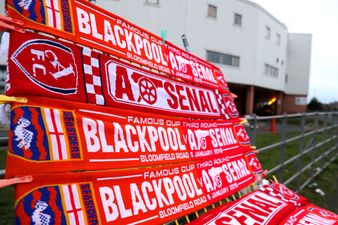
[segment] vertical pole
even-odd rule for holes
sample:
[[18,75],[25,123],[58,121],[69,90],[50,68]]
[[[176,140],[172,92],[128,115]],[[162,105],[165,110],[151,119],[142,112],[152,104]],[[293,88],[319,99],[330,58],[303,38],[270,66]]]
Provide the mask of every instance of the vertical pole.
[[248,115],[252,114],[254,109],[254,103],[255,87],[253,86],[248,86],[246,92],[246,112],[244,112]]
[[335,125],[337,126],[336,129],[336,139],[335,137],[336,142],[335,143],[336,149],[337,153],[336,151],[336,156],[338,156],[338,146],[337,148],[338,140],[338,112],[335,112],[336,121]]
[[296,181],[297,189],[297,191],[299,191],[301,183],[302,173],[300,173],[300,171],[302,168],[302,163],[304,151],[304,140],[306,119],[306,114],[304,113],[301,117],[301,136],[299,150],[299,156],[296,162],[297,172],[298,173]]
[[255,146],[256,145],[257,129],[257,115],[255,114],[252,115],[253,119],[253,136],[251,140],[252,144],[253,145]]
[[331,123],[332,128],[332,132],[330,137],[332,138],[331,146],[333,147],[334,145],[335,149],[333,151],[332,157],[335,157],[336,155],[336,150],[335,152],[337,146],[336,143],[337,145],[336,138],[337,138],[336,133],[337,129],[336,131],[337,120],[336,113],[334,112],[332,112],[332,125]]
[[278,172],[279,174],[278,176],[280,180],[280,183],[283,183],[284,179],[284,169],[285,153],[285,149],[286,141],[285,143],[286,137],[286,132],[287,120],[288,118],[287,113],[284,113],[284,117],[282,118],[281,135],[281,141],[282,143],[280,147],[279,160],[279,165],[281,165],[281,166]]
[[185,34],[184,34],[181,36],[184,47],[187,52],[190,52],[190,47],[188,41],[188,40]]
[[[328,140],[327,139],[327,135],[328,137],[327,133],[328,127],[327,123],[328,125],[328,113],[325,113],[324,116],[324,124],[322,134],[322,141]],[[321,171],[324,167],[325,162],[326,164],[326,157],[323,157],[323,156],[330,147],[329,147],[327,143],[326,143],[324,144],[323,145],[321,151],[322,160],[321,165]]]
[[[329,138],[330,139],[328,147],[328,150],[332,150],[331,149],[334,145],[333,135],[334,127],[333,128],[334,124],[334,120],[333,113],[331,112],[327,113],[329,114],[328,118],[329,118],[328,122],[329,130],[327,138]],[[332,153],[328,155],[328,159],[331,159]]]
[[277,108],[277,114],[280,115],[283,113],[284,113],[283,104],[284,106],[284,93],[280,91],[278,95]]
[[272,119],[271,120],[271,133],[274,134],[276,133],[276,119],[274,118]]
[[[319,127],[318,126],[319,115],[318,112],[317,112],[314,117],[315,117],[314,120],[314,131],[312,139],[313,139],[313,143],[314,149],[312,151],[311,156],[311,160],[312,164],[314,162],[314,159],[317,158],[317,147],[314,146],[316,146],[318,141],[317,142],[318,131]],[[311,167],[312,167],[315,165],[313,164],[312,165]]]

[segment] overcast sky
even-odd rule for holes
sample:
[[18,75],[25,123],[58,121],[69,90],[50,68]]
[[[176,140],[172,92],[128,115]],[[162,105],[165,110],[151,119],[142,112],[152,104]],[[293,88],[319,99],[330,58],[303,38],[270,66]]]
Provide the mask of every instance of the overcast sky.
[[252,0],[267,10],[288,27],[288,31],[294,33],[312,33],[312,52],[310,78],[310,90],[308,100],[315,96],[322,102],[326,103],[336,101],[338,101],[338,0]]

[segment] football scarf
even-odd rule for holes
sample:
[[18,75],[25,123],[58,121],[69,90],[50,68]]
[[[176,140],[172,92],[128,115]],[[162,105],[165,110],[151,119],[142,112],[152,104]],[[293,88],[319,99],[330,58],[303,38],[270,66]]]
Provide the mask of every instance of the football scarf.
[[248,225],[246,224],[255,225],[274,225],[278,224],[291,212],[295,209],[294,205],[286,202],[279,198],[270,195],[261,191],[257,190],[249,194],[234,202],[229,203],[222,206],[214,209],[198,218],[190,224],[221,225],[227,224],[232,225]]
[[[240,125],[238,120],[220,121],[215,122],[205,121],[199,121],[191,122],[185,119],[131,111],[51,99],[39,97],[30,97],[27,104],[17,103],[12,106],[9,140],[9,153],[6,172],[8,177],[30,173],[39,173],[43,167],[44,173],[51,172],[82,170],[96,170],[145,166],[183,162],[194,160],[203,160],[212,157],[221,156],[225,157],[240,153],[244,153],[250,150],[249,142],[243,141],[244,128]],[[195,129],[197,124],[202,129]],[[17,168],[18,164],[23,165]]]
[[301,207],[292,212],[282,223],[281,221],[281,225],[305,225],[303,224],[312,225],[338,225],[338,215],[312,204],[310,204],[303,207]]
[[22,34],[13,32],[10,38],[9,58],[8,62],[9,78],[6,87],[6,95],[19,96],[34,95],[73,101],[90,103],[140,111],[187,117],[235,119],[239,116],[232,98],[227,91],[215,88],[202,87],[198,85],[180,81],[142,69],[114,58],[94,52],[88,48],[81,47],[37,34],[29,33]]
[[59,37],[67,39],[85,46],[91,47],[127,60],[132,61],[176,77],[189,81],[193,81],[203,85],[207,85],[214,88],[220,86],[227,88],[223,74],[219,73],[219,69],[203,60],[191,55],[184,51],[175,47],[168,42],[166,48],[161,38],[113,14],[83,0],[64,0],[60,1],[56,0],[42,1],[43,0],[34,1],[6,0],[6,7],[8,11],[8,17],[16,18],[24,21],[24,27],[52,34]]
[[298,207],[301,206],[307,205],[309,202],[306,198],[296,193],[285,186],[281,184],[277,183],[273,183],[269,185],[264,185],[258,189],[272,196],[277,196],[277,197],[282,199],[286,202],[291,203]]
[[166,42],[166,47],[169,60],[170,71],[172,76],[203,85],[211,87],[217,88],[221,87],[225,89],[228,89],[227,83],[225,81],[224,76],[218,68],[207,62],[183,50],[168,42]]
[[54,0],[44,1],[40,0],[34,1],[6,0],[6,7],[8,11],[8,16],[22,20],[25,27],[48,33],[63,38],[67,39],[85,46],[92,47],[128,60],[133,61],[166,73],[170,71],[165,53],[165,49],[161,38],[127,21],[84,0]]
[[100,61],[103,66],[101,67],[103,82],[107,87],[103,88],[106,95],[107,105],[119,107],[135,109],[140,111],[162,113],[173,115],[181,115],[187,117],[230,118],[226,111],[226,102],[223,98],[225,92],[217,89],[206,88],[167,78],[142,69],[134,67],[105,55],[101,55]]
[[[159,224],[193,212],[213,203],[219,198],[224,198],[253,182],[255,176],[248,174],[244,176],[249,178],[246,182],[236,184],[236,188],[232,185],[233,190],[230,190],[230,183],[223,183],[223,174],[219,180],[220,173],[216,172],[212,173],[206,169],[201,171],[195,164],[187,164],[183,165],[175,165],[168,167],[113,171],[54,174],[33,175],[34,182],[26,184],[19,184],[16,188],[16,213],[18,224],[43,224],[41,220],[48,224],[66,224],[70,225],[81,224],[148,224],[153,222]],[[228,176],[241,176],[231,171],[231,167],[235,169],[235,161],[241,160],[241,156],[225,163],[217,164],[222,167],[223,173],[232,173]],[[215,197],[216,192],[219,196]]]

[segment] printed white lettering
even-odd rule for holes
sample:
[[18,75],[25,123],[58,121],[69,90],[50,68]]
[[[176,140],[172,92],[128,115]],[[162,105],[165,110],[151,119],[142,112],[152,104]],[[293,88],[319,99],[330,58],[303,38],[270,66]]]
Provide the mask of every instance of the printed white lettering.
[[[175,128],[169,127],[166,128],[161,126],[156,127],[154,126],[146,126],[126,124],[124,125],[113,121],[112,125],[106,124],[101,120],[95,120],[83,117],[82,122],[88,152],[97,152],[101,151],[104,153],[135,152],[133,153],[142,152],[155,153],[161,145],[161,151],[178,151],[183,152],[187,150],[186,146],[180,132],[176,126]],[[163,154],[162,156],[155,156],[157,157],[176,159],[175,155],[167,155]],[[184,158],[190,158],[186,155],[177,154],[177,157]]]
[[[107,223],[108,222],[114,221],[120,218],[125,218],[155,210],[159,208],[166,208],[166,214],[171,213],[175,213],[175,211],[169,210],[177,206],[177,202],[174,200],[178,198],[183,203],[193,199],[197,201],[195,204],[198,205],[206,201],[204,198],[202,188],[198,186],[193,173],[191,172],[178,175],[173,176],[175,177],[165,177],[141,182],[143,183],[130,183],[129,188],[129,192],[125,190],[121,193],[121,188],[118,184],[111,187],[103,187],[99,188],[102,203]],[[195,207],[191,200],[188,207]],[[199,197],[203,197],[202,199],[195,199]],[[174,172],[179,174],[179,170]],[[129,209],[125,206],[131,207]]]
[[101,187],[99,188],[100,196],[102,201],[102,205],[104,210],[104,213],[106,217],[106,221],[109,222],[116,220],[118,218],[119,214],[116,203],[114,203],[115,199],[114,193],[112,189],[108,187]]

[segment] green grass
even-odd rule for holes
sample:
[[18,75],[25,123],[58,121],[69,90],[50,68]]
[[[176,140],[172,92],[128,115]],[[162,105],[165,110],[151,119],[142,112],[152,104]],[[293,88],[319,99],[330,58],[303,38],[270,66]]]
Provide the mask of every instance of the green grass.
[[0,189],[0,225],[8,225],[15,224],[15,219],[14,200],[14,188],[12,187],[8,187]]
[[4,169],[5,167],[7,152],[6,154],[6,149],[4,147],[0,147],[0,169]]
[[[332,211],[338,214],[338,206],[337,202],[338,196],[338,186],[337,188],[338,180],[338,158],[327,167],[327,168],[314,179],[310,184],[316,183],[317,187],[306,186],[300,193],[309,199],[313,203]],[[304,172],[300,177],[296,179],[287,186],[295,191],[298,185],[302,185],[315,171],[338,153],[338,148],[332,154],[313,164],[313,166]],[[270,150],[260,153],[258,157],[263,167],[264,168],[269,170],[279,164],[281,147],[277,147]],[[280,141],[280,134],[263,133],[257,134],[256,143],[257,149]],[[322,147],[318,148],[311,152],[303,155],[301,159],[301,168],[312,161],[319,156],[327,149],[336,144],[332,142],[327,144]],[[321,132],[315,136],[305,137],[303,141],[304,148],[308,148],[332,136],[334,133],[326,132]],[[277,171],[273,174],[280,180],[282,177],[284,182],[286,180],[298,171],[297,160],[289,164],[284,167],[283,176],[281,175],[281,171]],[[301,145],[301,141],[295,141],[285,145],[285,152],[284,161],[299,153]],[[299,135],[299,132],[291,132],[286,135],[286,138],[290,138]],[[322,196],[315,192],[316,187],[322,189],[326,195]],[[338,131],[334,131],[336,135]]]
[[[0,225],[10,225],[15,224],[15,220],[14,199],[14,188],[12,185],[11,187],[7,187],[0,189]],[[4,169],[5,167],[6,155],[7,155],[6,151],[2,148],[0,150],[0,169]]]

